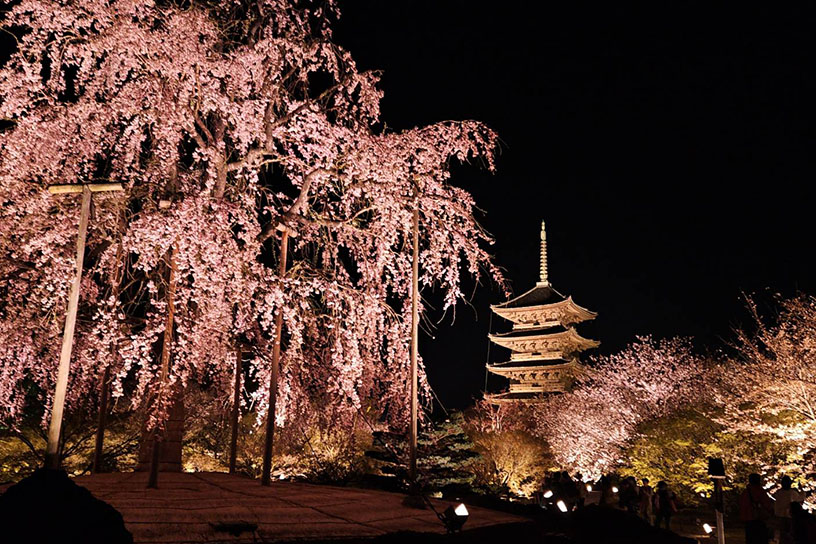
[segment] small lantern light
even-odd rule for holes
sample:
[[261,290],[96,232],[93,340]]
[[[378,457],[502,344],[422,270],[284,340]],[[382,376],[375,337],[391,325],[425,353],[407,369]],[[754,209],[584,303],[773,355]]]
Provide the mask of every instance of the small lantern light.
[[618,493],[619,489],[615,486],[613,486],[612,489],[613,493]]
[[469,513],[466,507],[463,503],[461,503],[455,507],[450,506],[445,510],[441,517],[449,533],[460,531],[467,520],[469,515]]

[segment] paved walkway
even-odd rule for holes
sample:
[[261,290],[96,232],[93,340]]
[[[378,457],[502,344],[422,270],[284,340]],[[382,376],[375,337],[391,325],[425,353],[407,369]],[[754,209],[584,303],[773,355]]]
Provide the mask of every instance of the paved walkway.
[[[262,487],[257,480],[221,473],[160,473],[159,489],[146,489],[146,473],[118,473],[77,477],[75,482],[87,488],[97,497],[109,503],[122,513],[127,527],[137,543],[259,542],[270,541],[355,539],[372,537],[402,531],[445,533],[442,525],[431,509],[421,510],[402,505],[404,495],[380,491],[276,481],[269,487]],[[472,506],[465,530],[528,521],[524,518]],[[214,529],[215,524],[246,522],[258,525],[258,536],[246,531],[237,537]],[[441,513],[450,503],[434,500],[434,505]]]

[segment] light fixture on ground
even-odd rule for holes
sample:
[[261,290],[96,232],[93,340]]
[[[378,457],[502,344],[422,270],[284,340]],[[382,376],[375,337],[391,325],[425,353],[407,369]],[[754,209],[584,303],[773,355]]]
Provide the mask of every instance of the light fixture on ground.
[[712,526],[707,523],[703,523],[703,528],[706,534],[710,534],[714,531],[713,530]]
[[612,489],[613,493],[618,493],[619,489],[615,486],[613,486]]
[[469,513],[466,507],[462,502],[454,508],[453,505],[449,506],[440,516],[448,532],[455,532],[460,531],[465,523],[468,519]]
[[547,490],[543,495],[544,498],[550,498],[553,496],[553,492],[551,490]]
[[564,501],[562,500],[558,500],[556,504],[556,505],[560,511],[565,513],[569,510],[568,509]]

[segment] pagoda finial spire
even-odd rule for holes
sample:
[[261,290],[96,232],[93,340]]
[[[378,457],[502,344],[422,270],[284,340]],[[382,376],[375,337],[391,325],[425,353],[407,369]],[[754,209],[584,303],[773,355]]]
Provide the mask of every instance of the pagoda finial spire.
[[548,277],[547,258],[547,253],[546,234],[545,223],[542,219],[541,226],[540,258],[540,279],[538,283],[542,285],[549,285]]

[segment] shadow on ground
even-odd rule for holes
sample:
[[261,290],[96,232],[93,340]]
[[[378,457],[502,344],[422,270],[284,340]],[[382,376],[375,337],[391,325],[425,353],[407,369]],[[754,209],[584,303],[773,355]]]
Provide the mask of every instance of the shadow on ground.
[[0,497],[0,540],[5,544],[73,543],[92,544],[132,544],[133,538],[126,528],[121,514],[110,505],[94,497],[91,492],[73,482],[64,471],[39,469],[35,473],[7,489]]

